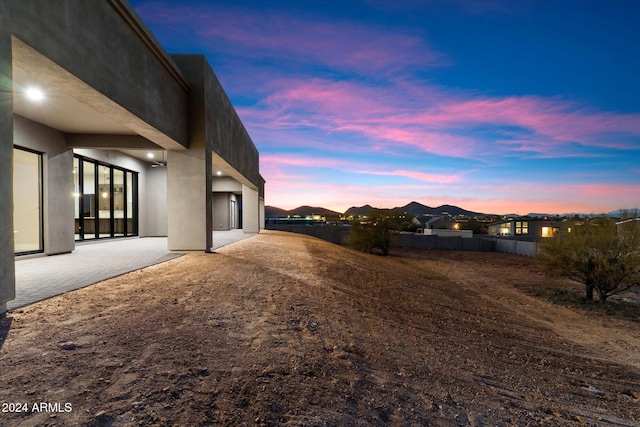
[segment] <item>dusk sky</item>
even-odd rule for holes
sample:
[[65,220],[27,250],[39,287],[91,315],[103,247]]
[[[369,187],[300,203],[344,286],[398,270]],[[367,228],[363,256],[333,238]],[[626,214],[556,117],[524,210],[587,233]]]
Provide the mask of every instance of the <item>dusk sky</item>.
[[266,204],[288,209],[303,205],[320,206],[342,212],[351,206],[371,205],[383,208],[402,206],[414,200],[430,206],[453,204],[473,211],[489,213],[599,213],[640,206],[640,0],[522,0],[322,1],[304,0],[240,1],[162,1],[134,0],[130,2],[168,52],[205,54],[259,151],[261,175],[266,179]]

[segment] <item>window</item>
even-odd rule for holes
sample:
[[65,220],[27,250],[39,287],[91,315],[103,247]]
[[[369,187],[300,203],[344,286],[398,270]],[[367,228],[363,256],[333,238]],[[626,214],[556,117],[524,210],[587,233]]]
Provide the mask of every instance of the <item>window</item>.
[[42,154],[34,151],[27,150],[22,148],[14,147],[13,152],[13,198],[14,246],[14,253],[20,255],[43,252],[44,248],[43,237],[43,223],[42,208],[43,204],[42,191]]
[[558,231],[558,228],[551,227],[547,226],[543,226],[541,229],[541,237],[545,238],[549,237],[553,237]]
[[76,240],[82,240],[117,237],[138,235],[137,214],[138,187],[137,173],[121,168],[76,155],[74,159],[74,194],[76,198],[75,217],[75,234]]
[[504,223],[500,225],[500,235],[505,236],[511,235],[511,228],[510,223]]
[[515,232],[517,235],[528,234],[528,222],[516,222],[515,225]]
[[138,174],[130,171],[125,171],[126,179],[126,184],[124,188],[125,192],[124,197],[126,204],[125,212],[126,222],[125,234],[128,236],[138,235],[137,213],[138,199]]
[[125,170],[115,169],[113,171],[113,203],[114,235],[118,237],[125,235],[125,205],[124,201],[125,183]]

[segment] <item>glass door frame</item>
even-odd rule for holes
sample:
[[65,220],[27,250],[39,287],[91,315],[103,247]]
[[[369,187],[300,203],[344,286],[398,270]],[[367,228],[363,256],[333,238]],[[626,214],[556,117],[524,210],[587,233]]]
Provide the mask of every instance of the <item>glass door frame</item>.
[[37,155],[38,159],[38,184],[39,216],[39,248],[40,249],[16,252],[14,248],[14,255],[17,256],[44,253],[44,193],[43,188],[44,184],[43,180],[44,174],[44,153],[39,151],[20,146],[14,145],[12,149],[18,150]]
[[[78,154],[74,154],[74,160],[78,158],[78,169],[76,173],[78,178],[77,201],[78,215],[75,219],[79,221],[79,228],[76,241],[82,241],[137,236],[139,231],[138,216],[138,172],[89,158]],[[84,185],[84,170],[85,164],[91,164],[94,172],[94,185],[93,192],[95,200],[92,215],[94,219],[93,233],[89,233],[90,238],[85,234],[84,219],[85,208]],[[109,231],[107,236],[100,232],[100,198],[99,167],[105,167],[109,170],[108,177],[109,187],[108,194],[110,215],[108,219]],[[115,234],[114,199],[114,170],[122,171],[123,183],[123,190],[122,194],[123,200],[123,233]],[[131,231],[129,229],[127,196],[129,191],[132,191],[132,216]],[[127,184],[130,175],[133,189],[128,188]]]

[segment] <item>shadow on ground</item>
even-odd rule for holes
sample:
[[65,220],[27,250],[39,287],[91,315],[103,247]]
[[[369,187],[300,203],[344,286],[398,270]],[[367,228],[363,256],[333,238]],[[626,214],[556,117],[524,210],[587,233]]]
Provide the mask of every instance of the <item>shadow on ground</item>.
[[6,339],[9,333],[13,319],[12,317],[8,317],[5,315],[1,315],[0,318],[0,350],[1,350]]

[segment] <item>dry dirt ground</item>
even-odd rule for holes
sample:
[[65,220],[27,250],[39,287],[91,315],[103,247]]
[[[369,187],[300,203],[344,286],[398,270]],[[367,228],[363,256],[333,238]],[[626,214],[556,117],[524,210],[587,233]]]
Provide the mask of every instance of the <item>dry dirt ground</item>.
[[582,303],[570,293],[580,289],[575,283],[545,279],[532,259],[493,253],[412,251],[385,258],[364,254],[301,235],[267,232],[221,249],[215,254],[192,254],[14,311],[1,321],[5,338],[0,351],[2,426],[86,425],[90,426],[323,425],[460,426],[518,425],[593,425],[632,426],[640,424],[640,314],[637,307],[618,302],[619,311]]

